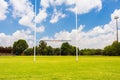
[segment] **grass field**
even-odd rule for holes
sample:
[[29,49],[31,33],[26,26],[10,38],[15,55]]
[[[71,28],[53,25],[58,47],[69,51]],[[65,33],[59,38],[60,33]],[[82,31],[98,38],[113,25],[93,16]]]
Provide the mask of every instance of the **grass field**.
[[120,57],[114,57],[96,56],[80,56],[78,62],[75,61],[75,56],[41,56],[37,57],[37,60],[35,64],[33,61],[33,57],[31,56],[1,56],[0,59],[0,80],[120,80]]

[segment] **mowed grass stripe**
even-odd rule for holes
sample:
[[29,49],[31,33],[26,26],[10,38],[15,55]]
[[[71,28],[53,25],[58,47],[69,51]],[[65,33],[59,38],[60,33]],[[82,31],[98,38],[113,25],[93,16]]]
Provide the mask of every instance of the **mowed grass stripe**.
[[0,80],[120,80],[120,57],[106,56],[79,56],[79,60],[77,63],[75,60],[75,56],[37,56],[35,64],[33,61],[33,56],[1,56],[0,59]]

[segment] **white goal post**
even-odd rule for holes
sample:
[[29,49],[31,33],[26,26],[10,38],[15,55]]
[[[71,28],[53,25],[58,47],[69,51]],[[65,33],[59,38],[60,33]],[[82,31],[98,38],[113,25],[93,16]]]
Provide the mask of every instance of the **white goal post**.
[[[35,19],[36,21],[37,9],[37,5],[36,7],[37,3],[37,0],[35,0],[35,4],[34,9],[35,11],[34,18],[35,16],[34,20],[35,18],[34,23],[34,28],[35,26],[34,31],[34,62],[36,62],[36,23]],[[77,6],[76,8],[76,15],[75,13],[76,18],[76,61],[78,61],[78,52],[77,39],[78,28],[77,27],[78,27],[77,22],[77,17],[78,19],[77,14]],[[77,0],[75,0],[75,3],[77,3]]]

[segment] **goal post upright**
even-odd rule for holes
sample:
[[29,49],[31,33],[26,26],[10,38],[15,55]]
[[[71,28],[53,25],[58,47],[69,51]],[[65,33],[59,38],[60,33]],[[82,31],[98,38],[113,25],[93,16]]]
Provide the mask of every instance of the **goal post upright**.
[[78,29],[77,26],[78,28],[77,20],[78,22],[77,17],[78,19],[77,12],[77,0],[75,0],[76,6],[76,61],[78,61],[78,52],[77,39]]
[[37,4],[36,0],[35,1],[34,11],[35,9],[34,17],[34,62],[36,62],[36,18],[37,12],[36,11],[37,7],[36,9],[36,2]]

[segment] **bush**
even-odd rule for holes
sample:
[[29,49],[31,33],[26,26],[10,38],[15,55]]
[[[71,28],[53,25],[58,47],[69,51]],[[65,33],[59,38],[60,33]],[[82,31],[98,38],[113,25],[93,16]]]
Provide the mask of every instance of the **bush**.
[[79,54],[80,52],[80,55],[101,55],[102,54],[102,50],[100,49],[84,49],[80,50]]
[[24,55],[33,55],[34,50],[32,49],[34,48],[29,48],[24,51]]

